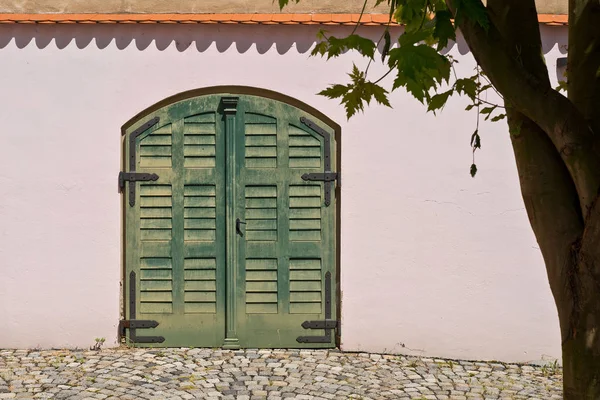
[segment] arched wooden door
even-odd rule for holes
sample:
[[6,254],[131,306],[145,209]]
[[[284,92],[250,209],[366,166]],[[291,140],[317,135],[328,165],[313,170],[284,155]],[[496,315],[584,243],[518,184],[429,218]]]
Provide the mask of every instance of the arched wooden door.
[[214,347],[291,348],[336,346],[333,332],[337,329],[336,224],[336,152],[334,128],[308,112],[282,101],[250,94],[220,93],[186,98],[164,106],[142,116],[124,132],[125,171],[119,176],[124,195],[125,223],[125,319],[122,326],[128,340],[139,345]]

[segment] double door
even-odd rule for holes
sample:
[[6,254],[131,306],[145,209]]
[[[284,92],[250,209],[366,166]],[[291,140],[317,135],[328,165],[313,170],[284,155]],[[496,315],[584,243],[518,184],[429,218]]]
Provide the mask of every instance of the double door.
[[295,107],[279,101],[256,96],[223,94],[202,96],[174,103],[144,117],[126,131],[124,139],[126,172],[121,179],[125,200],[125,327],[129,327],[126,337],[137,345],[248,348],[331,347],[335,345],[333,332],[336,318],[336,206],[333,175],[327,171],[335,157],[333,130],[323,122]]

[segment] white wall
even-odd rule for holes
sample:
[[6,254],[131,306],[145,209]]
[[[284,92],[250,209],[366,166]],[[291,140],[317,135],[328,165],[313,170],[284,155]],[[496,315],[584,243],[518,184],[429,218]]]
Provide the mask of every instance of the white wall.
[[[38,26],[0,25],[0,239],[0,347],[88,347],[100,336],[115,346],[119,309],[121,262],[121,210],[115,182],[120,166],[120,126],[145,107],[183,90],[216,85],[246,85],[270,89],[295,97],[319,109],[342,125],[343,151],[341,274],[343,349],[394,352],[459,358],[527,361],[560,355],[558,324],[540,253],[527,221],[505,122],[481,126],[483,149],[476,155],[480,172],[474,180],[468,174],[471,158],[469,140],[475,124],[475,114],[464,112],[465,101],[454,99],[438,117],[428,114],[418,102],[399,90],[390,97],[395,109],[374,106],[348,122],[341,105],[314,94],[330,83],[344,81],[353,60],[361,67],[366,63],[351,53],[329,62],[308,56],[318,27],[286,26],[115,26]],[[544,27],[545,48],[551,72],[566,40],[566,29]],[[459,74],[470,75],[475,64],[462,43],[450,51],[460,59]],[[375,38],[378,28],[361,28]],[[374,77],[385,69],[378,65],[371,69]]]

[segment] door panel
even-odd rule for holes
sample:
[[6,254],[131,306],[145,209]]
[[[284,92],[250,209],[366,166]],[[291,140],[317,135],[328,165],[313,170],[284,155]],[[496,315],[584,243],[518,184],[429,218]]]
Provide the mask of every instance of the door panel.
[[148,119],[158,116],[161,122],[141,135],[136,142],[137,171],[159,174],[157,182],[139,183],[138,197],[133,208],[126,201],[126,277],[130,280],[129,271],[136,271],[137,302],[137,319],[158,321],[160,325],[153,329],[136,329],[136,336],[159,335],[165,338],[161,346],[202,346],[217,347],[223,344],[225,324],[225,298],[224,294],[225,252],[224,136],[221,124],[217,121],[220,96],[210,96],[179,103],[150,115]]
[[[160,122],[137,137],[135,144],[136,172],[158,174],[157,181],[130,183],[137,185],[135,205],[130,207],[128,193],[124,203],[126,218],[126,284],[129,289],[130,271],[135,273],[137,320],[157,320],[158,327],[151,329],[136,329],[136,336],[162,336],[166,339],[160,346],[197,346],[210,347],[231,346],[252,347],[334,347],[334,339],[321,343],[298,343],[298,336],[324,336],[324,330],[302,328],[304,320],[325,320],[325,276],[328,272],[336,283],[335,198],[329,206],[324,205],[324,182],[302,180],[302,174],[322,173],[324,168],[324,138],[299,121],[302,116],[310,118],[334,137],[330,127],[299,109],[275,100],[246,95],[239,96],[235,116],[225,116],[221,102],[228,94],[204,96],[181,101],[154,112],[126,131],[126,160],[132,155],[128,135],[146,121],[159,116]],[[237,234],[236,222],[238,218],[245,223]],[[231,288],[226,290],[228,270],[231,274]],[[131,308],[126,297],[126,314],[130,315]],[[330,319],[336,319],[336,309],[333,305]],[[335,157],[335,146],[331,145],[330,159]],[[334,305],[337,291],[331,287]]]
[[335,277],[335,203],[324,207],[322,182],[306,182],[300,177],[306,173],[322,173],[324,152],[323,138],[300,123],[300,118],[308,115],[293,107],[273,100],[249,96],[240,98],[238,109],[243,121],[244,151],[245,162],[241,168],[239,181],[236,185],[238,203],[247,223],[244,237],[238,237],[240,253],[238,259],[240,281],[237,286],[243,288],[238,295],[239,321],[238,333],[241,347],[331,347],[335,345],[333,339],[328,343],[298,343],[296,339],[304,335],[319,336],[325,333],[321,330],[304,330],[301,325],[305,320],[325,320],[324,283],[325,273],[330,272]]

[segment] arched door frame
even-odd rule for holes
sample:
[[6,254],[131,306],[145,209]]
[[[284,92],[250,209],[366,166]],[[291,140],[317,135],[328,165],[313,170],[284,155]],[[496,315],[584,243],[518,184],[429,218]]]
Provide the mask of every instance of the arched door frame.
[[[128,129],[144,118],[156,111],[181,101],[208,95],[220,94],[227,95],[250,95],[279,101],[297,108],[317,118],[328,125],[334,132],[336,147],[335,169],[338,173],[338,182],[335,187],[336,207],[335,213],[336,223],[335,239],[336,243],[336,276],[335,289],[337,293],[336,314],[341,321],[341,290],[340,286],[341,278],[341,148],[341,126],[317,109],[297,99],[281,93],[266,89],[247,86],[223,85],[189,90],[170,96],[148,107],[134,116],[121,127],[121,171],[127,163],[124,137]],[[122,250],[121,280],[122,286],[121,297],[121,320],[126,314],[126,305],[125,301],[127,289],[125,284],[126,280],[126,255],[125,230],[126,226],[125,219],[125,211],[127,206],[125,202],[125,196],[122,196]],[[335,343],[339,348],[341,332],[341,324],[339,324],[335,337]]]

